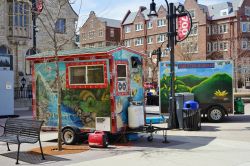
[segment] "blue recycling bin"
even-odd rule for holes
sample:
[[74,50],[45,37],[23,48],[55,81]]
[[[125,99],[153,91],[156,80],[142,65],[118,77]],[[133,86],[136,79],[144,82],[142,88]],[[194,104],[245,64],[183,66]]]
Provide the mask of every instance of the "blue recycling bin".
[[185,103],[184,101],[183,114],[183,129],[186,130],[191,131],[200,130],[201,128],[201,118],[199,106],[198,102],[194,101],[186,101]]

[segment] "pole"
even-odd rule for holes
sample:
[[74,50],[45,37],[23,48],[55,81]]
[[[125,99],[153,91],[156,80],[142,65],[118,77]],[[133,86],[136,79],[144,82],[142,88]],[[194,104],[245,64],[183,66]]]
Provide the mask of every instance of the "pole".
[[172,129],[178,128],[177,123],[176,115],[175,102],[175,85],[174,81],[175,77],[175,65],[174,50],[175,46],[176,28],[176,9],[173,3],[170,3],[169,5],[168,18],[169,29],[168,36],[170,51],[170,88],[169,107],[169,114],[170,112],[169,118],[168,127]]
[[33,50],[34,52],[32,53],[36,53],[36,12],[35,14],[36,10],[36,0],[32,0],[32,14],[33,28]]

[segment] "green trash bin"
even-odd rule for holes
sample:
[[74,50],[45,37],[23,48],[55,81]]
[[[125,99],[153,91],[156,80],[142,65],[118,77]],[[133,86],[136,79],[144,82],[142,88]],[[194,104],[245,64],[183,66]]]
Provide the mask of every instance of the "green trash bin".
[[243,100],[239,97],[235,99],[234,102],[234,106],[235,114],[244,114],[244,104]]

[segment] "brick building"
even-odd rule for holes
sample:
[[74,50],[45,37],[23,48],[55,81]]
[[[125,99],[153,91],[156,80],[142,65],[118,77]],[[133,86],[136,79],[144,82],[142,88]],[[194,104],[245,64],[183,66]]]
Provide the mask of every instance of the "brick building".
[[[20,86],[20,79],[26,78],[26,85],[30,84],[31,78],[31,73],[30,66],[29,62],[25,60],[26,56],[34,53],[33,46],[33,33],[32,10],[32,0],[1,0],[0,3],[0,56],[11,56],[13,60],[13,69],[15,72],[15,86]],[[53,50],[53,42],[47,31],[44,27],[44,25],[47,27],[51,27],[52,24],[56,26],[52,28],[48,28],[51,33],[53,28],[56,30],[56,35],[60,40],[67,39],[67,41],[60,49],[70,49],[77,48],[74,41],[75,31],[75,23],[78,19],[78,15],[74,11],[69,3],[65,3],[63,6],[59,16],[57,18],[57,14],[59,10],[58,5],[55,1],[49,0],[51,1],[43,1],[44,5],[44,9],[37,19],[37,34],[36,32],[37,40],[37,51],[40,52],[51,50]],[[56,23],[49,22],[47,17],[49,13],[45,11],[50,11],[51,15],[56,22]]]
[[88,18],[81,28],[80,29],[80,47],[88,47],[86,48],[93,47],[102,47],[107,46],[118,45],[120,42],[120,30],[121,22],[118,20],[111,19],[99,17],[97,17],[94,11],[91,11]]
[[[176,60],[195,60],[218,59],[233,59],[236,65],[235,69],[238,71],[235,75],[239,74],[238,80],[243,76],[240,62],[242,57],[247,60],[250,56],[250,0],[232,0],[230,1],[207,6],[199,4],[197,0],[185,0],[184,5],[186,9],[190,12],[193,22],[193,27],[190,35],[187,39],[176,46],[175,54]],[[158,19],[150,21],[148,17],[149,10],[144,7],[139,7],[139,10],[135,12],[128,11],[123,20],[122,19],[121,41],[126,46],[141,52],[147,53],[150,58],[152,51],[163,45],[163,49],[165,46],[165,41],[167,40],[166,31],[167,33],[166,7],[158,4]],[[163,51],[163,59],[167,60],[169,57],[167,53]],[[244,70],[244,78],[246,75],[250,76],[250,71]],[[152,71],[153,66],[151,65],[148,69]],[[153,77],[149,70],[149,77]],[[178,4],[174,5],[178,7]]]

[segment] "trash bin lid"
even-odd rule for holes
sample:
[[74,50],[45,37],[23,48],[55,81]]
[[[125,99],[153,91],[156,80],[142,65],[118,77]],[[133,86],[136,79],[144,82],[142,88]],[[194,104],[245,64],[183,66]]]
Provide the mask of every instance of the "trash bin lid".
[[195,110],[199,109],[199,105],[198,102],[192,100],[184,102],[184,107],[182,108],[192,109],[190,110]]

